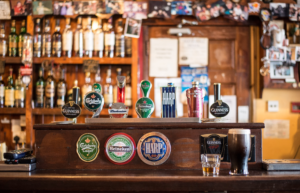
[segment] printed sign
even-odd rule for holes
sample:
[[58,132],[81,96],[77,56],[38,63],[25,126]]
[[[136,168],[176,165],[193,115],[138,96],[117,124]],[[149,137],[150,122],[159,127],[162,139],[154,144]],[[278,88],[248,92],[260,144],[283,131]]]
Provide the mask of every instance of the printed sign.
[[86,72],[97,73],[98,68],[99,64],[100,63],[96,60],[89,59],[91,60],[84,60],[83,63],[83,71]]

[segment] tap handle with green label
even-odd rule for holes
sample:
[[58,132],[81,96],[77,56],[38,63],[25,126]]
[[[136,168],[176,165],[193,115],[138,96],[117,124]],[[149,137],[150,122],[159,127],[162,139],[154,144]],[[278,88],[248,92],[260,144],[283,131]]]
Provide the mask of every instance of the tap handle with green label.
[[98,83],[94,83],[93,86],[93,90],[99,93],[101,93],[102,89],[101,85]]
[[150,91],[152,87],[152,85],[150,81],[146,80],[142,80],[141,83],[141,90],[143,94],[143,97],[149,97]]

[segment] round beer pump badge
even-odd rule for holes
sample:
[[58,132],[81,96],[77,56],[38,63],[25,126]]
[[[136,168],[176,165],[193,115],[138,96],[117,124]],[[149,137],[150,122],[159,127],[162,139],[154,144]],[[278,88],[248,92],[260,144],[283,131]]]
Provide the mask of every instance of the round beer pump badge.
[[141,138],[138,143],[137,150],[139,156],[141,160],[145,163],[149,165],[158,165],[162,164],[169,158],[171,151],[171,145],[167,137],[161,133],[157,132],[150,132],[141,137]]
[[81,135],[77,142],[76,146],[77,150],[77,153],[80,159],[85,162],[90,162],[94,161],[97,157],[99,153],[99,147],[100,145],[98,140],[96,136],[90,133],[86,133],[86,134]]
[[84,98],[84,104],[85,108],[91,111],[97,111],[97,109],[101,108],[102,110],[103,104],[103,98],[101,94],[95,91],[91,91],[87,93]]
[[110,161],[115,164],[120,165],[126,164],[130,162],[134,157],[136,152],[136,145],[132,137],[124,133],[115,133],[108,138],[105,145],[105,154],[109,161]]

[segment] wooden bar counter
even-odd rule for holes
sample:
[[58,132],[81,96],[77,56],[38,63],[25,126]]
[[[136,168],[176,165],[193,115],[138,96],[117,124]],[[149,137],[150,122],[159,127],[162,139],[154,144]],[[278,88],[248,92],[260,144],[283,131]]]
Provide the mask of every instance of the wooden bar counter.
[[[97,124],[53,125],[35,125],[37,169],[31,172],[0,172],[0,192],[63,192],[67,191],[74,192],[117,192],[122,191],[137,192],[202,192],[206,191],[249,192],[300,192],[300,172],[295,171],[279,172],[267,172],[262,169],[262,143],[261,132],[265,125],[261,123],[153,123],[102,123]],[[255,160],[249,163],[250,174],[246,176],[229,176],[230,162],[222,162],[220,175],[216,177],[209,177],[203,176],[200,158],[201,151],[200,136],[204,134],[227,134],[229,128],[242,128],[251,129],[251,134],[255,136]],[[130,163],[123,165],[116,165],[107,160],[104,154],[104,145],[108,137],[117,132],[122,132],[131,136],[137,143],[144,134],[151,132],[159,132],[164,134],[169,140],[171,144],[171,154],[167,161],[160,165],[151,166],[146,164],[136,155]],[[97,137],[100,143],[100,151],[98,157],[92,162],[84,162],[80,160],[76,152],[76,142],[83,133],[92,133]]]

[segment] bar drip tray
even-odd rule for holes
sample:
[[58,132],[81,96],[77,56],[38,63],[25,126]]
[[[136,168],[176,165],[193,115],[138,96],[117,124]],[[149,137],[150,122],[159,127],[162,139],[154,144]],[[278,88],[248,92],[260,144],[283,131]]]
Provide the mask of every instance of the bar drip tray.
[[293,170],[300,170],[300,159],[271,159],[269,160],[263,160],[263,168],[269,171],[282,170],[282,171]]

